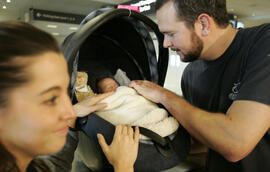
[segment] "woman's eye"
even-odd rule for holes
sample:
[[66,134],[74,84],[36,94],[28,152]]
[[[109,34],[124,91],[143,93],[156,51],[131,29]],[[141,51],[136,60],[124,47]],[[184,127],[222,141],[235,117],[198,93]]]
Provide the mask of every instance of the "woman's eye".
[[59,96],[54,96],[44,102],[46,105],[50,105],[51,106],[56,105],[58,97]]

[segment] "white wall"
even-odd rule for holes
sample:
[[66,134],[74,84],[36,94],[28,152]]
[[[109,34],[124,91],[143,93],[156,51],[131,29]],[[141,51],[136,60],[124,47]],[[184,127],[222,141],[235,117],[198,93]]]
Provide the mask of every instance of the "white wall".
[[169,51],[170,56],[169,59],[169,63],[166,77],[164,87],[178,94],[178,95],[182,95],[181,86],[181,79],[183,71],[187,64],[188,63],[183,63],[180,59],[180,58],[175,52],[171,51]]

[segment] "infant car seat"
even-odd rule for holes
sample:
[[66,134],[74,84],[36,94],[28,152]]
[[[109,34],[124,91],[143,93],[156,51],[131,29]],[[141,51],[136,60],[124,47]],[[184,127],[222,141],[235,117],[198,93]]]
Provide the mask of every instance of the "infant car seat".
[[[149,18],[139,13],[125,9],[105,8],[101,8],[89,14],[82,22],[80,29],[76,32],[69,35],[65,40],[62,46],[64,54],[68,63],[69,73],[71,77],[70,92],[73,102],[76,102],[74,94],[75,90],[74,86],[77,71],[86,71],[89,75],[89,82],[94,80],[90,78],[97,78],[100,76],[95,76],[95,70],[100,68],[94,67],[94,64],[100,64],[113,75],[117,69],[121,69],[126,72],[127,76],[132,80],[149,80],[163,86],[165,80],[168,63],[168,49],[162,48],[163,36],[159,31],[157,25]],[[138,156],[135,165],[135,171],[144,172],[161,171],[172,167],[178,164],[185,159],[189,151],[190,139],[186,131],[180,126],[172,139],[163,138],[147,129],[140,128],[140,133],[153,139],[151,143],[140,143]],[[102,165],[100,168],[96,168],[95,171],[114,171],[102,153],[97,141],[96,134],[101,132],[105,137],[107,142],[110,143],[113,137],[114,130],[114,126],[110,123],[104,120],[93,113],[86,117],[77,119],[76,126],[79,130],[83,131],[97,146],[97,148],[102,155],[100,160]]]

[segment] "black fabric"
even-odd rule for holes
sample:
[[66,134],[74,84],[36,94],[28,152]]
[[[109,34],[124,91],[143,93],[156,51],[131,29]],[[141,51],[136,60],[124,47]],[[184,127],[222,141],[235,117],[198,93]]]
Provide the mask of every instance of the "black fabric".
[[[65,39],[62,48],[64,55],[68,63],[68,70],[71,77],[70,88],[72,98],[74,98],[74,94],[75,90],[74,87],[78,63],[89,63],[88,60],[95,59],[103,61],[104,59],[104,64],[109,64],[110,61],[113,67],[118,64],[124,67],[123,69],[131,79],[145,79],[155,81],[156,76],[158,76],[158,85],[164,85],[168,63],[168,48],[163,48],[162,43],[164,38],[163,34],[159,31],[157,24],[149,18],[141,14],[125,9],[116,9],[108,7],[109,8],[104,8],[91,12],[83,21],[79,30]],[[158,58],[151,58],[153,53],[149,53],[147,49],[153,49],[151,46],[152,42],[142,35],[148,31],[154,33],[156,42],[158,43],[157,48]],[[147,31],[141,32],[142,27],[138,26],[142,24]],[[153,60],[157,60],[157,66],[152,65]],[[122,57],[114,56],[111,55],[119,55]],[[154,72],[158,70],[158,75]],[[134,64],[136,68],[134,71]],[[105,60],[110,60],[109,62]]]
[[101,64],[112,73],[115,73],[118,68],[120,68],[127,73],[127,75],[131,80],[138,79],[144,79],[151,80],[151,73],[149,68],[148,59],[145,46],[141,36],[139,34],[130,23],[125,20],[121,18],[119,19],[117,18],[107,23],[102,26],[91,35],[87,39],[80,49],[80,52],[78,66],[78,70],[91,70],[91,63],[96,62]]
[[[257,27],[240,30],[230,46],[222,56],[215,61],[208,61],[198,60],[188,65],[184,72],[182,80],[182,88],[185,99],[194,105],[208,111],[226,113],[226,112],[234,100],[250,100],[260,102],[269,105],[270,103],[270,94],[269,90],[270,82],[270,70],[269,66],[270,62],[270,51],[269,47],[270,41],[270,25],[268,24]],[[212,150],[209,151],[206,170],[210,172],[252,172],[256,171],[265,172],[270,172],[270,165],[269,161],[270,157],[270,131],[268,131],[249,155],[239,162],[233,163],[229,162],[216,152]]]
[[[138,156],[134,167],[136,172],[158,172],[167,169],[171,168],[185,159],[189,151],[190,142],[189,141],[189,136],[187,132],[180,127],[171,143],[174,149],[174,151],[170,157],[166,157],[159,153],[155,146],[150,144],[140,143],[139,148]],[[114,133],[115,127],[110,123],[101,118],[94,114],[92,114],[87,117],[80,119],[77,123],[78,127],[87,135],[98,145],[100,154],[103,158],[99,161],[102,161],[104,165],[102,167],[104,168],[99,170],[108,172],[113,170],[112,166],[108,163],[99,146],[96,134],[99,133],[103,134],[108,144],[112,141]]]
[[150,34],[149,33],[150,30],[146,28],[146,27],[142,22],[134,20],[130,20],[131,23],[139,34],[140,34],[143,39],[144,46],[145,46],[147,50],[146,53],[148,57],[148,62],[150,71],[151,81],[155,83],[158,83],[159,79],[159,76],[157,66],[158,68],[157,61],[157,54],[156,54],[153,40]]

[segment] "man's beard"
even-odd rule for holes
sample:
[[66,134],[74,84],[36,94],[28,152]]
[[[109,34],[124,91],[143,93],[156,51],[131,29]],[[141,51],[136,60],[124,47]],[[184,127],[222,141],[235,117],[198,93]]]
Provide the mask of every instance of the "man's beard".
[[200,57],[203,47],[203,43],[201,39],[197,36],[195,32],[193,32],[191,36],[192,43],[192,47],[190,51],[183,55],[185,56],[184,57],[180,59],[184,62],[192,62],[196,60]]

